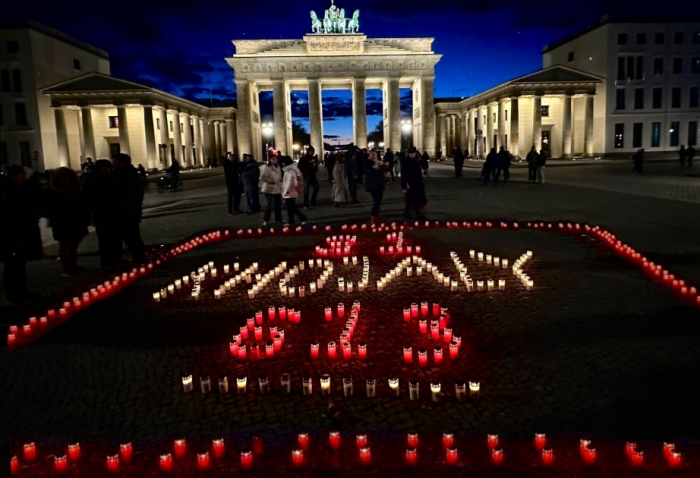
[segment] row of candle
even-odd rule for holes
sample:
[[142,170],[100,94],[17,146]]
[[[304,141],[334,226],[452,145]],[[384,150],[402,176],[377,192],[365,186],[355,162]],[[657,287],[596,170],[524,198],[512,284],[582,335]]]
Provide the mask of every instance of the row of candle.
[[476,259],[480,262],[484,262],[485,259],[486,264],[493,265],[496,267],[501,267],[504,269],[508,269],[508,259],[502,259],[497,256],[493,256],[489,254],[485,254],[482,252],[477,252],[474,250],[470,250],[469,255],[470,259]]
[[351,248],[356,244],[357,236],[340,236],[326,237],[326,242],[329,247],[324,249],[320,246],[316,246],[316,253],[320,256],[326,257],[331,256],[346,256],[350,254]]
[[[380,246],[379,249],[380,254],[384,255],[386,254],[390,255],[397,254],[403,254],[404,250],[403,245],[397,245],[396,248],[393,246],[384,247],[386,246]],[[415,250],[415,253],[420,254],[422,250],[420,246],[415,246],[415,248],[411,246],[406,246],[406,254],[412,254]]]
[[[305,297],[306,290],[306,286],[299,286],[297,292],[297,288],[288,285],[291,280],[299,273],[299,269],[296,267],[284,278],[279,281],[279,288],[281,296],[287,296],[293,299],[297,294],[301,298]],[[312,294],[323,288],[328,280],[329,276],[333,275],[334,269],[333,263],[326,260],[323,263],[325,269],[316,281],[312,281],[309,285],[309,289]],[[314,260],[310,259],[308,263],[312,264]],[[321,264],[321,260],[318,258],[319,268]],[[303,270],[303,265],[301,265],[301,270]]]
[[[187,275],[186,275],[163,288],[158,292],[153,292],[153,299],[157,302],[174,294],[176,290],[182,289],[183,285],[189,285],[191,279],[193,282],[192,296],[196,298],[201,294],[201,283],[205,281],[208,273],[213,278],[217,277],[217,270],[214,266],[214,262],[211,261]],[[255,273],[259,267],[257,261],[253,265],[245,269],[242,273],[227,281],[219,289],[215,289],[215,298],[218,298],[237,284],[244,282],[252,283],[251,274]],[[230,264],[223,265],[224,274],[229,274],[230,270]],[[234,263],[234,271],[238,272],[240,269],[240,263]],[[194,283],[196,278],[197,283]]]
[[[74,464],[81,461],[81,448],[79,442],[67,444],[67,453],[55,453],[53,461],[55,471],[62,473],[67,471],[69,461]],[[120,443],[118,453],[106,455],[106,468],[111,472],[118,472],[121,464],[130,464],[133,459],[133,447],[131,442]],[[187,441],[183,438],[174,439],[172,452],[161,453],[158,462],[160,470],[166,472],[173,471],[173,454],[178,459],[184,459],[187,453]],[[309,432],[298,432],[290,454],[293,467],[303,466],[305,453],[310,450],[311,438]],[[454,433],[442,433],[441,444],[445,454],[445,463],[449,465],[459,464],[459,454]],[[240,463],[242,468],[249,469],[253,466],[254,455],[262,455],[264,448],[264,440],[259,436],[254,436],[252,450],[244,448],[240,452]],[[405,463],[414,466],[418,461],[418,451],[421,445],[420,434],[409,431],[406,436]],[[534,445],[543,466],[551,466],[554,462],[554,450],[546,445],[546,434],[535,434]],[[366,433],[356,433],[354,441],[359,453],[359,462],[365,465],[370,465],[372,458],[369,438]],[[488,434],[485,440],[493,465],[501,465],[504,460],[504,450],[499,445],[499,436],[495,434]],[[596,464],[597,452],[589,439],[579,439],[579,455],[584,464],[590,466]],[[663,456],[668,466],[674,468],[681,465],[682,456],[673,443],[663,443],[662,448]],[[626,442],[625,453],[632,466],[642,466],[644,459],[644,452],[638,449],[636,443]],[[224,457],[226,449],[224,437],[212,439],[211,451],[214,458],[219,459]],[[196,454],[197,467],[204,472],[212,465],[208,447]],[[333,450],[340,450],[342,445],[342,434],[338,431],[328,431],[328,446]],[[37,461],[36,444],[32,442],[23,445],[23,457],[27,463]],[[11,460],[11,471],[13,475],[19,472],[20,464],[18,455],[12,455]]]
[[533,255],[532,251],[528,251],[519,257],[515,262],[512,269],[513,275],[520,279],[522,284],[526,287],[527,290],[532,290],[534,286],[534,282],[528,275],[523,272],[522,268],[527,261],[531,259]]
[[[362,279],[357,283],[357,287],[359,292],[364,292],[369,280],[369,269],[370,271],[369,258],[366,256],[363,257],[363,262]],[[351,294],[354,290],[353,282],[349,281],[346,284],[343,277],[338,277],[338,289],[342,292],[346,291]],[[344,264],[348,266],[348,258],[344,256]],[[357,257],[353,257],[353,265],[357,265]]]

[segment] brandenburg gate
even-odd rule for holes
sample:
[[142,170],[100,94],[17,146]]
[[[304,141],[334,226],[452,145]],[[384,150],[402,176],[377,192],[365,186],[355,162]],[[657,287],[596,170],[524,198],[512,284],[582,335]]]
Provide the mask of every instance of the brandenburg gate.
[[312,33],[304,36],[302,40],[233,40],[237,52],[226,60],[233,69],[237,93],[237,140],[239,154],[250,153],[258,159],[263,158],[260,111],[258,99],[260,91],[272,91],[274,112],[274,140],[276,147],[283,154],[292,155],[292,123],[290,90],[308,90],[311,144],[320,158],[323,153],[323,135],[322,90],[348,89],[352,91],[354,143],[363,148],[367,146],[366,101],[366,89],[381,88],[383,96],[384,142],[393,150],[401,149],[400,88],[411,88],[413,99],[412,125],[413,129],[413,144],[421,151],[425,150],[432,156],[435,152],[435,114],[433,103],[435,67],[442,56],[432,51],[433,38],[387,38],[369,39],[359,32],[359,10],[355,11],[352,18],[345,18],[344,10],[331,5],[321,20],[311,11]]

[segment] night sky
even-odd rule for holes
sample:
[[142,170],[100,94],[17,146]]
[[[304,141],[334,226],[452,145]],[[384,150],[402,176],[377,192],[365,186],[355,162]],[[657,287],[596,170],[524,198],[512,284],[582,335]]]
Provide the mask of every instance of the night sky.
[[[233,72],[223,59],[234,54],[231,39],[297,39],[310,32],[309,10],[315,10],[321,17],[331,0],[288,1],[274,0],[247,2],[204,2],[123,0],[118,2],[93,2],[89,0],[67,0],[62,2],[11,2],[3,7],[3,16],[34,19],[107,51],[110,55],[112,75],[128,79],[197,101],[235,99]],[[558,2],[547,0],[514,0],[483,2],[452,0],[409,2],[394,0],[338,0],[337,7],[346,9],[346,17],[359,8],[361,31],[369,37],[434,37],[433,50],[443,55],[436,72],[435,97],[467,97],[541,67],[541,50],[544,45],[585,27],[607,13],[618,15],[700,14],[700,2],[686,2],[676,11],[668,11],[668,3],[629,0]],[[325,91],[323,95],[324,111],[324,133],[344,141],[352,137],[351,96],[349,91]],[[381,90],[367,90],[368,130],[372,131],[381,118]],[[293,92],[293,119],[308,125],[307,92]],[[271,117],[271,93],[261,95],[262,117]],[[402,109],[409,117],[411,105],[410,90],[402,90]]]

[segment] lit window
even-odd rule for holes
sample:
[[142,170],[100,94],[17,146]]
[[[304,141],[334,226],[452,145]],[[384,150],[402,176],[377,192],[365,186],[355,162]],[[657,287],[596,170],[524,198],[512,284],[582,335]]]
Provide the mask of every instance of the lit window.
[[653,122],[652,125],[651,146],[654,147],[659,147],[660,145],[660,141],[661,123],[659,122]]
[[542,105],[541,108],[541,116],[544,117],[549,117],[549,105]]
[[620,123],[616,124],[615,123],[614,145],[615,148],[624,148],[624,124]]
[[109,121],[109,128],[115,129],[113,128],[119,128],[119,123],[118,116],[110,116],[108,117]]

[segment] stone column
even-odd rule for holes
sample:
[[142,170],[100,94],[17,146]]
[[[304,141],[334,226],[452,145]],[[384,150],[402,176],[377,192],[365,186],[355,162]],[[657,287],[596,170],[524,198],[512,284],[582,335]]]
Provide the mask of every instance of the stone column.
[[532,135],[533,144],[538,152],[540,151],[541,147],[541,134],[542,130],[541,121],[541,106],[542,95],[537,93],[533,99],[533,137]]
[[[214,122],[214,149],[213,147],[214,152],[213,157],[219,158],[220,154],[221,146],[221,131],[220,126],[218,120]],[[259,160],[262,158],[255,158]]]
[[173,137],[174,157],[183,167],[182,146],[182,141],[180,120],[180,116],[179,112],[175,110],[171,110],[173,125]]
[[424,77],[421,79],[422,83],[421,96],[422,101],[421,112],[421,121],[423,132],[423,142],[424,148],[430,156],[434,156],[435,152],[436,132],[435,122],[436,122],[434,106],[434,76],[429,77]]
[[453,135],[452,120],[452,115],[447,115],[445,123],[446,125],[446,148],[443,152],[445,157],[450,157],[453,148],[452,133]]
[[462,122],[462,118],[461,113],[457,113],[454,118],[455,124],[455,144],[457,148],[458,146],[461,150],[464,148],[463,143],[463,136],[462,129],[463,131]]
[[145,133],[146,153],[146,160],[148,169],[152,170],[157,168],[157,155],[155,137],[154,124],[152,106],[150,105],[143,105],[143,113]]
[[447,140],[447,121],[446,114],[440,112],[439,117],[440,144],[440,149],[445,157],[447,154],[447,147],[448,149]]
[[130,153],[128,126],[126,110],[126,106],[122,105],[117,105],[119,133],[120,152],[129,155]]
[[[169,126],[167,116],[167,110],[163,107],[158,109],[159,116],[160,132],[160,144],[158,145],[159,153],[162,157],[162,165],[167,168],[170,164],[169,139]],[[161,147],[165,144],[165,148]]]
[[219,136],[220,140],[219,147],[219,158],[225,155],[226,151],[226,142],[227,130],[225,121],[219,121]]
[[208,120],[205,119],[201,120],[202,126],[202,151],[201,164],[205,166],[207,158],[211,158],[211,146],[210,125]]
[[[235,80],[237,96],[237,110],[238,116],[237,133],[238,155],[239,161],[243,154],[253,154],[252,133],[253,132],[252,125],[253,120],[252,116],[251,97],[251,84],[246,80]],[[212,157],[211,149],[209,149],[208,156]],[[213,135],[209,135],[210,141]]]
[[83,147],[84,145],[83,155],[86,159],[89,157],[96,161],[95,143],[94,138],[93,125],[90,107],[83,106],[81,109],[83,137]]
[[60,167],[69,167],[68,141],[65,117],[65,112],[63,108],[58,107],[54,109],[54,114],[55,118],[57,139],[58,151],[58,161]]
[[485,154],[487,155],[495,146],[493,143],[493,125],[494,123],[493,119],[493,115],[494,111],[493,104],[488,104],[486,110],[486,148]]
[[287,140],[286,101],[285,96],[286,92],[285,83],[283,80],[273,80],[273,97],[274,119],[274,131],[275,147],[283,155],[289,155],[292,153],[287,150]]
[[519,157],[519,99],[516,97],[511,98],[511,103],[509,119],[510,123],[510,151],[514,156]]
[[466,147],[471,156],[474,153],[473,148],[473,118],[470,110],[469,112],[465,113],[464,117],[465,133],[465,139]]
[[[216,155],[216,133],[217,129],[214,121],[209,121],[208,126],[208,158],[213,159]],[[253,154],[251,149],[251,152],[245,154]],[[245,153],[241,153],[241,159],[243,154]]]
[[183,113],[182,117],[183,121],[184,132],[185,142],[185,148],[184,161],[188,167],[193,166],[192,154],[193,150],[193,139],[191,123],[191,116],[187,113]]
[[506,135],[505,126],[505,99],[500,99],[498,102],[498,119],[497,117],[498,125],[498,150],[502,146],[508,149],[508,145],[505,144],[505,133]]
[[593,156],[593,127],[594,99],[593,95],[588,94],[585,99],[585,109],[584,130],[584,134],[585,154],[588,158]]
[[481,109],[477,107],[477,108],[473,110],[475,119],[475,126],[473,138],[476,146],[474,152],[475,158],[481,158],[483,155],[483,145],[482,138],[476,133],[481,129],[483,135],[483,127],[481,113]]
[[366,108],[366,97],[365,78],[354,78],[352,87],[353,103],[353,120],[354,142],[357,147],[362,148],[367,148],[367,131]]
[[563,154],[564,158],[572,158],[572,95],[566,94],[563,98],[563,136],[562,140]]
[[202,143],[202,122],[201,117],[193,116],[194,138],[195,157],[194,164],[196,166],[203,166],[204,162],[203,158],[204,150]]
[[399,78],[390,78],[386,80],[387,84],[387,105],[386,105],[388,114],[389,138],[385,138],[385,145],[395,151],[401,151],[401,126],[400,103]]
[[226,135],[226,152],[234,153],[235,149],[234,127],[234,123],[233,119],[228,118],[225,119]]
[[324,155],[323,138],[323,119],[321,93],[321,84],[319,79],[308,79],[308,86],[310,133],[311,143],[319,159],[323,159]]

